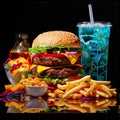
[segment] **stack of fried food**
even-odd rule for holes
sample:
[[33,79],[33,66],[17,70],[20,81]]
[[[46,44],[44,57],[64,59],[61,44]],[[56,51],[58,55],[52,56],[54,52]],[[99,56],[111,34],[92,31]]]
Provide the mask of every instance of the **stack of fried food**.
[[57,97],[65,99],[65,98],[72,99],[76,99],[84,97],[88,97],[103,98],[108,98],[113,97],[117,95],[116,90],[116,88],[111,88],[111,84],[110,86],[111,81],[103,81],[93,80],[90,75],[88,75],[80,79],[73,81],[68,81],[63,85],[59,84],[57,85],[57,89],[53,92],[51,94],[51,92],[49,89],[47,95],[51,97]]
[[[85,97],[104,98],[108,98],[115,97],[117,95],[116,88],[112,88],[111,83],[111,81],[103,81],[93,80],[91,77],[91,75],[87,75],[79,79],[72,81],[68,81],[64,84],[57,84],[57,88],[55,88],[55,90],[48,89],[46,96],[54,98],[71,99],[77,99]],[[14,91],[19,90],[24,91],[26,85],[37,86],[42,86],[44,85],[49,87],[46,82],[37,77],[31,77],[25,78],[24,74],[22,77],[22,78],[19,83],[18,82],[15,86],[10,84],[5,86],[6,91]]]

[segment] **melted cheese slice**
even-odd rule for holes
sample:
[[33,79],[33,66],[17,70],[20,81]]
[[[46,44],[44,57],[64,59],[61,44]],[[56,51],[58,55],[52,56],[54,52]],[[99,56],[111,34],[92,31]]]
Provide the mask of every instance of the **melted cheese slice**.
[[37,73],[39,73],[39,74],[44,71],[48,69],[52,68],[54,67],[50,67],[39,65],[32,64],[32,67],[31,65],[30,70],[36,66],[37,66]]
[[78,61],[80,54],[70,54],[60,53],[62,54],[68,58],[71,64],[74,64]]
[[52,68],[53,67],[41,66],[39,65],[37,68],[37,73],[40,73],[48,69]]

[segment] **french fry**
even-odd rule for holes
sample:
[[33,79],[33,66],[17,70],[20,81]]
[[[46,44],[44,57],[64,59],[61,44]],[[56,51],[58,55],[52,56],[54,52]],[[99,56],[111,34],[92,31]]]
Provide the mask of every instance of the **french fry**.
[[11,84],[7,84],[9,85],[5,85],[6,92],[7,91],[11,91],[11,87],[12,88],[15,86]]
[[[74,86],[78,84],[83,83],[86,81],[90,81],[91,76],[89,75],[86,76],[80,79],[73,81],[72,81],[68,83]],[[62,85],[58,84],[57,87],[62,90],[64,90],[68,88],[68,85]]]
[[108,85],[112,82],[108,81],[99,81],[91,79],[91,81],[95,83]]
[[84,92],[85,90],[87,92],[89,88],[84,88]]
[[69,103],[64,101],[64,105],[68,107],[74,109],[72,110],[76,110],[83,113],[86,113],[87,111],[79,106],[72,104]]
[[97,101],[96,104],[98,106],[100,106],[108,102],[109,100],[110,99],[105,99],[101,101]]
[[83,83],[89,81],[90,81],[91,76],[89,75],[85,75],[87,76],[83,77],[80,79],[73,81],[69,82],[72,84],[78,84]]
[[17,84],[11,88],[11,91],[19,90],[23,90],[24,88],[25,87],[21,84],[19,83]]
[[84,84],[80,85],[82,84],[80,84],[74,87],[66,92],[65,93],[62,97],[63,98],[68,98],[66,97],[73,93],[79,90],[80,89],[84,88],[89,84],[86,83]]
[[84,96],[86,96],[86,91],[82,90],[80,90],[80,93]]
[[59,106],[58,107],[57,111],[60,112],[62,109],[63,111],[63,108]]
[[57,89],[53,92],[56,94],[64,94],[64,91],[60,90],[61,89]]
[[111,103],[110,106],[115,106],[117,103],[116,99],[111,99]]
[[111,102],[110,100],[101,106],[104,108],[106,108],[110,106]]
[[95,113],[96,112],[96,108],[89,102],[84,102],[84,103],[79,105],[82,107],[86,107],[90,109],[90,113]]
[[96,93],[95,97],[98,98],[101,96],[97,94]]
[[101,96],[107,98],[109,97],[109,95],[101,91],[97,90],[96,89],[96,93]]
[[57,95],[59,96],[57,97],[62,98],[63,94],[64,93],[61,93]]
[[63,106],[64,105],[64,101],[62,99],[57,101],[56,102],[55,100],[54,105],[59,106]]
[[67,102],[71,104],[76,104],[77,103],[79,105],[83,103],[80,99],[73,99],[75,100],[71,99],[66,99]]
[[[110,99],[103,99],[101,100],[102,99],[98,100],[97,101],[95,105],[96,110],[110,110],[109,106],[111,106],[112,102],[112,100]],[[112,106],[117,106],[115,104]]]
[[116,92],[116,88],[111,88],[110,91],[111,92],[113,93]]
[[21,79],[25,79],[25,74],[22,74],[21,77]]
[[57,88],[62,90],[66,90],[67,89],[67,85],[65,85],[57,84]]
[[56,89],[54,92],[54,94],[60,98],[63,96],[64,93],[65,92],[59,89]]
[[107,86],[103,85],[101,85],[101,89],[109,95],[110,98],[112,95],[110,92],[110,90]]
[[87,97],[94,89],[97,84],[98,83],[93,83],[87,91],[85,96]]
[[102,105],[98,106],[95,105],[96,111],[103,110],[109,110],[111,109],[107,106],[108,107],[102,107]]
[[69,82],[66,82],[67,87],[66,90],[66,91],[74,87],[76,85]]
[[73,94],[72,95],[72,99],[77,99],[82,97],[84,95],[76,93],[75,93]]

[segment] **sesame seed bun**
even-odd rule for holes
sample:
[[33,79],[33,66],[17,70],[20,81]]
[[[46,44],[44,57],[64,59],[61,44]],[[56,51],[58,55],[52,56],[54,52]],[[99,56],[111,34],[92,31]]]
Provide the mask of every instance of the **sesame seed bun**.
[[40,34],[33,40],[32,47],[38,46],[39,48],[39,46],[42,47],[53,47],[62,46],[74,48],[80,48],[81,46],[80,40],[79,40],[78,36],[71,32],[65,31],[47,31],[49,32],[44,32]]

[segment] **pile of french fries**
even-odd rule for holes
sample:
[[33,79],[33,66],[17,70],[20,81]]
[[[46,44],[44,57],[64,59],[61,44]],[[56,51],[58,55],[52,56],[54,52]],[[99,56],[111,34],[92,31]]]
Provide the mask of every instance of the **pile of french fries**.
[[52,94],[49,90],[47,94],[47,95],[51,97],[57,97],[65,99],[67,98],[70,99],[78,99],[84,97],[88,97],[103,98],[109,98],[117,95],[116,90],[116,88],[111,88],[110,81],[103,81],[93,80],[90,75],[88,75],[80,79],[73,81],[68,81],[63,85],[59,84],[58,83],[57,88]]
[[[110,81],[103,81],[93,80],[90,75],[86,75],[80,79],[72,81],[66,81],[66,83],[64,84],[57,84],[57,89],[54,91],[48,90],[47,92],[47,96],[49,97],[58,98],[67,99],[65,98],[72,99],[78,99],[83,97],[87,97],[104,98],[109,98],[113,97],[117,95],[116,88],[112,88],[110,84],[112,82]],[[35,86],[47,86],[47,83],[40,78],[36,77],[35,78],[31,77],[25,78],[25,77],[23,74],[22,77],[19,83],[18,82],[15,86],[10,84],[5,86],[6,91],[7,91],[24,90],[26,85]]]

